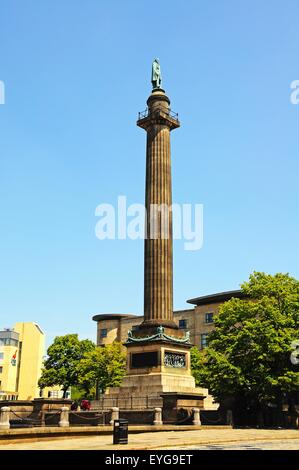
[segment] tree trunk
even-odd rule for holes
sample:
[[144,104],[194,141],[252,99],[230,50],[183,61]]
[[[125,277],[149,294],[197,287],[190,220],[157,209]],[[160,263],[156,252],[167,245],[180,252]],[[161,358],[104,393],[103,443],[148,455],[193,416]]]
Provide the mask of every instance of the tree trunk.
[[95,400],[99,400],[99,382],[97,378],[96,383],[96,389],[95,396]]

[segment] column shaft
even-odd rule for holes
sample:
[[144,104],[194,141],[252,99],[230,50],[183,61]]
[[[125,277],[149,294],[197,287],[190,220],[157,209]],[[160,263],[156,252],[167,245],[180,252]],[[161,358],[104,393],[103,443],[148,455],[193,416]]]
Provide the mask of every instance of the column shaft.
[[146,193],[145,197],[147,216],[147,237],[145,241],[145,254],[144,293],[144,322],[161,324],[173,321],[173,272],[172,249],[172,214],[171,207],[172,201],[171,178],[170,143],[170,128],[166,125],[155,124],[148,129],[147,136]]

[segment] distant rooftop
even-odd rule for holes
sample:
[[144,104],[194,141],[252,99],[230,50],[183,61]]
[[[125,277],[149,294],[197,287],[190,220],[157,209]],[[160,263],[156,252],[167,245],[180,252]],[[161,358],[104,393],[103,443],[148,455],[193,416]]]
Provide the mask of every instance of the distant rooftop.
[[96,321],[107,320],[118,320],[128,318],[135,318],[138,316],[131,314],[123,314],[111,313],[108,313],[104,314],[98,314],[93,316],[92,319],[92,320]]
[[[233,290],[207,295],[187,300],[187,303],[192,304],[197,306],[218,303],[224,302],[233,298],[238,298],[242,299],[247,297],[242,290]],[[139,315],[128,314],[108,313],[104,313],[102,314],[93,315],[92,319],[97,322],[105,320],[120,320],[131,319],[144,318]],[[191,309],[187,309],[183,310],[179,310],[173,312],[175,313],[182,313]]]
[[193,304],[197,306],[222,302],[229,300],[232,298],[246,298],[246,296],[243,292],[242,290],[233,290],[231,291],[221,292],[219,293],[207,295],[187,300],[187,303]]
[[12,329],[9,329],[7,328],[1,331],[0,332],[0,340],[13,339],[17,341],[18,341],[19,337],[19,333],[18,333]]

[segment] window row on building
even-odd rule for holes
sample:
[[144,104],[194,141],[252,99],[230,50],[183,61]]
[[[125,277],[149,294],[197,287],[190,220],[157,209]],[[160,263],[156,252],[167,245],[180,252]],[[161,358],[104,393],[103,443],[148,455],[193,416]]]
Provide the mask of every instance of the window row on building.
[[[209,312],[205,313],[205,323],[208,324],[214,323],[214,312]],[[188,329],[188,320],[186,319],[180,319],[179,322],[179,328],[182,329]]]
[[[209,313],[205,313],[205,323],[209,324],[214,323],[214,312],[207,312]],[[188,329],[188,320],[186,319],[180,319],[179,322],[179,328],[182,329]],[[106,328],[101,328],[100,331],[100,338],[106,338],[108,334],[108,329]],[[135,325],[133,325],[132,329],[134,330]]]
[[[227,301],[233,298],[246,298],[246,295],[240,290],[233,290],[195,298],[187,301],[188,303],[193,305],[193,308],[173,312],[174,320],[180,329],[190,332],[191,343],[202,349],[207,347],[208,343],[208,336],[214,328],[214,321],[222,304]],[[114,341],[125,343],[129,330],[133,330],[139,326],[143,321],[143,317],[130,314],[99,314],[93,316],[93,320],[97,322],[97,345],[104,345],[110,344]]]

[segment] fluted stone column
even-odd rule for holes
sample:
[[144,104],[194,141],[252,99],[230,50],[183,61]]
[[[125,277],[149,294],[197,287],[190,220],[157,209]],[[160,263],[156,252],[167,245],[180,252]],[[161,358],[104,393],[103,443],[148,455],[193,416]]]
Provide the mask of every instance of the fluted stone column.
[[148,99],[148,113],[137,121],[137,125],[145,129],[147,133],[146,168],[146,181],[145,204],[147,213],[144,268],[144,321],[141,327],[156,326],[162,325],[167,327],[178,328],[173,320],[173,275],[172,228],[172,214],[171,210],[172,200],[171,171],[170,131],[180,126],[176,117],[170,117],[170,101],[162,89],[154,90]]

